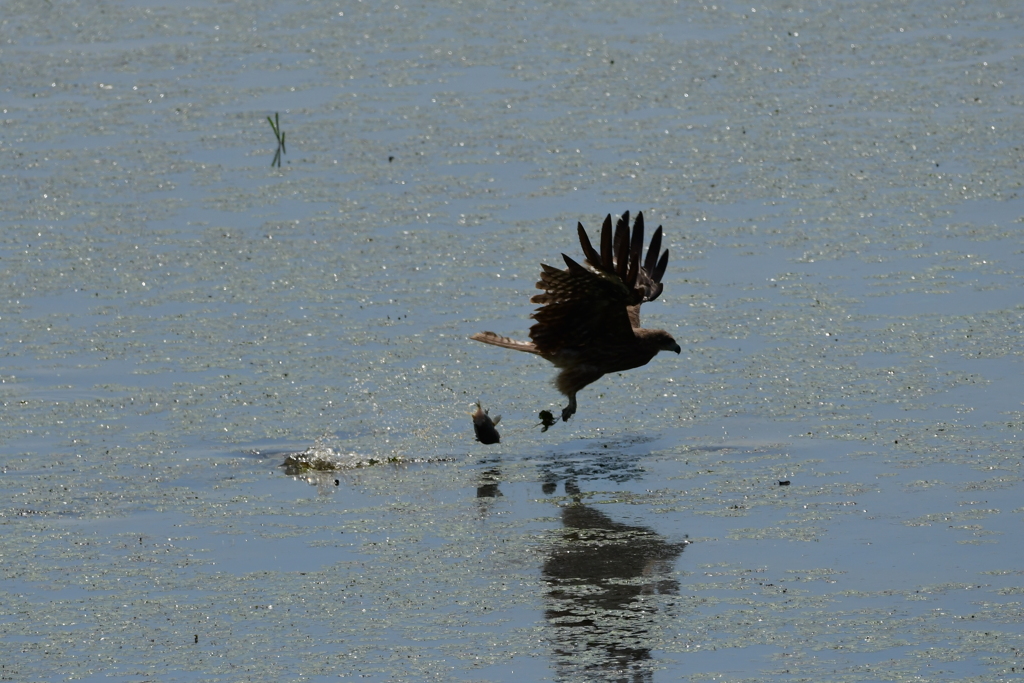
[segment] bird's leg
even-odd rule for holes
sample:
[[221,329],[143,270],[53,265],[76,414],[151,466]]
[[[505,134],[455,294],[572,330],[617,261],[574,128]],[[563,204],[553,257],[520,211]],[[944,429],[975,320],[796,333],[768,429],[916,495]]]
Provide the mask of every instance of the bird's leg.
[[574,393],[569,396],[570,400],[568,406],[563,409],[562,414],[562,420],[566,421],[576,412],[577,408],[576,395]]

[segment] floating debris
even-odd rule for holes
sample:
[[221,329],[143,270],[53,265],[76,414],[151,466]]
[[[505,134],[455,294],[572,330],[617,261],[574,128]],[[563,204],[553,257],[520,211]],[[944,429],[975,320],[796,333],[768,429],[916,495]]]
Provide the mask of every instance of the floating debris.
[[362,455],[354,452],[346,453],[338,452],[328,446],[322,445],[318,442],[304,451],[287,455],[282,465],[287,475],[294,476],[310,472],[323,472],[364,467],[382,464],[406,462],[401,456],[391,456],[384,458]]
[[500,422],[501,416],[496,416],[492,419],[489,415],[487,410],[483,409],[478,401],[476,404],[477,410],[471,414],[476,438],[480,442],[484,444],[494,444],[500,442],[500,435],[494,426]]

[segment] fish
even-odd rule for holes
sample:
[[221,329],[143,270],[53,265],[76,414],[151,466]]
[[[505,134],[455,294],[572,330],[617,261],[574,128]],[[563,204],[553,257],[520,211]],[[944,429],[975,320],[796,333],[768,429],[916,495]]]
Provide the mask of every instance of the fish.
[[476,412],[471,413],[476,439],[480,442],[487,445],[500,443],[500,435],[495,426],[500,422],[501,416],[490,417],[487,410],[484,410],[479,402],[476,402]]

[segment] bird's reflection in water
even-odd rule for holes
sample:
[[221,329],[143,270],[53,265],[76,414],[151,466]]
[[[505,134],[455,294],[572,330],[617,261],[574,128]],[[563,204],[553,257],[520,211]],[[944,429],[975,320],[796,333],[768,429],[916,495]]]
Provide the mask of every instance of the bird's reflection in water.
[[649,528],[616,522],[602,512],[578,502],[562,509],[563,531],[543,565],[543,576],[548,585],[546,615],[557,668],[567,674],[585,674],[589,680],[625,681],[652,681],[653,667],[643,665],[651,660],[651,638],[656,636],[656,608],[644,600],[645,595],[678,594],[679,584],[672,576],[674,560],[683,552],[687,542],[670,543]]

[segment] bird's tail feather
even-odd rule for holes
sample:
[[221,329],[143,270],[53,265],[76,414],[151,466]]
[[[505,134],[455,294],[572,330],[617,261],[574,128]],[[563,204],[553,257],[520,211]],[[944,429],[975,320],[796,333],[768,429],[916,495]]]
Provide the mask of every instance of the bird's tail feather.
[[491,331],[486,331],[472,335],[470,339],[497,346],[530,353],[540,354],[533,342],[520,341],[501,336]]

